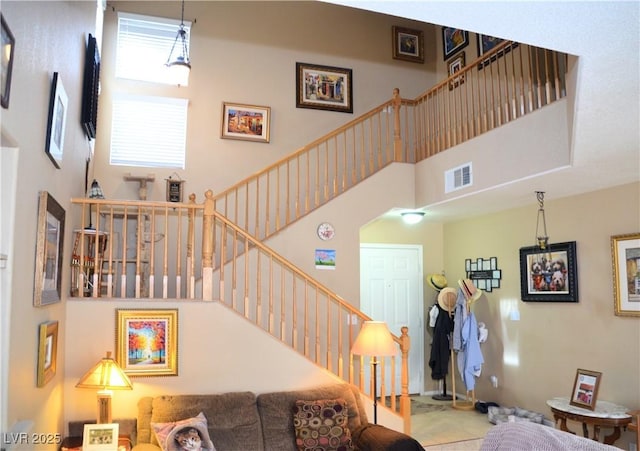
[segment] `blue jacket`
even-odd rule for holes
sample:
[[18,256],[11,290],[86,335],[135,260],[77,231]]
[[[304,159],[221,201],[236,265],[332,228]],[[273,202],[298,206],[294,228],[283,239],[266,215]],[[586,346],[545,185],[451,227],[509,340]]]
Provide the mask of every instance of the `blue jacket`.
[[481,366],[484,362],[478,338],[478,325],[474,314],[470,311],[462,324],[461,333],[462,348],[458,353],[458,365],[460,373],[468,391],[473,390],[475,386],[475,377],[479,376],[481,371]]

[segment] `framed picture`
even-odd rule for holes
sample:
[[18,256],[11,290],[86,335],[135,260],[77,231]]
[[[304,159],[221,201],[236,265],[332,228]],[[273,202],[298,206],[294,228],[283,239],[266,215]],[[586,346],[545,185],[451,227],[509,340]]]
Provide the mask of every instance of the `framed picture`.
[[[477,38],[478,56],[480,57],[489,52],[505,40],[503,39],[481,34],[477,34]],[[511,49],[517,47],[517,43],[513,43],[513,44],[505,48],[504,51],[501,51],[491,57],[484,60],[478,65],[478,70],[483,69],[487,65],[494,61],[499,57],[504,56],[504,53],[508,53]]]
[[221,138],[244,140],[263,142],[268,143],[270,138],[270,107],[258,106],[223,102]]
[[419,63],[424,63],[424,34],[422,30],[411,29],[397,26],[392,26],[393,56],[394,59],[402,60]]
[[60,301],[61,293],[62,271],[65,217],[65,211],[57,201],[46,191],[42,191],[39,195],[38,217],[34,287],[34,306],[43,306]]
[[545,250],[541,250],[538,246],[526,247],[520,249],[521,296],[523,301],[572,302],[578,302],[578,285],[576,251],[576,241],[563,243],[549,244]]
[[52,379],[56,372],[57,360],[58,325],[58,321],[51,321],[39,324],[39,341],[38,354],[37,377],[37,387],[43,387]]
[[443,52],[444,60],[446,60],[460,50],[466,47],[469,43],[469,39],[468,32],[464,30],[448,27],[442,27]]
[[613,276],[615,315],[620,316],[636,316],[640,317],[640,233],[633,234],[617,235],[611,237]]
[[573,389],[570,404],[577,407],[585,408],[591,410],[595,409],[598,390],[602,373],[600,372],[578,369],[573,387]]
[[178,357],[177,345],[178,325],[177,321],[178,309],[140,310],[119,309],[117,313],[116,326],[116,361],[129,376],[174,376],[178,375],[177,361]]
[[104,423],[102,424],[84,424],[82,451],[118,451],[119,423]]
[[[462,70],[465,66],[465,51],[459,53],[456,57],[451,60],[448,65],[448,69],[449,77],[454,76],[458,72]],[[456,88],[465,82],[465,74],[462,74],[452,79],[449,83],[449,90]]]
[[46,144],[45,151],[57,169],[61,167],[62,162],[68,102],[68,98],[60,77],[58,72],[53,73],[49,110]]
[[4,16],[0,14],[1,26],[1,40],[2,48],[0,57],[1,61],[1,67],[0,71],[1,81],[1,106],[5,109],[9,107],[9,102],[11,82],[12,68],[14,58],[15,38],[5,20]]
[[349,113],[353,113],[352,96],[352,70],[341,68],[296,62],[296,107],[335,111]]

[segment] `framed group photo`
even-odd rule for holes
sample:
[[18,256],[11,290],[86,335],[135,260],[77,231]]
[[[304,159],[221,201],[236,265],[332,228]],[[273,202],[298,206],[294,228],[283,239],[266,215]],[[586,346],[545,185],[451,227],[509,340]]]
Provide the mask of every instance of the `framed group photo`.
[[613,280],[615,315],[620,316],[640,316],[640,233],[633,234],[617,235],[611,237],[612,260],[613,272]]
[[318,65],[296,62],[296,107],[326,110],[349,113],[353,113],[352,94],[352,69]]
[[116,361],[128,376],[178,376],[178,350],[177,346],[178,326],[178,309],[139,310],[125,309],[118,309],[116,323]]
[[578,290],[576,250],[576,242],[570,242],[550,244],[543,250],[537,246],[523,247],[520,251],[521,300],[526,301],[559,302],[578,302]]
[[422,30],[411,29],[397,26],[393,26],[392,29],[393,54],[392,55],[394,59],[402,60],[419,63],[424,63],[424,34]]
[[65,218],[65,211],[59,203],[46,191],[39,192],[36,256],[34,283],[34,306],[39,307],[61,301],[62,270]]
[[240,104],[227,102],[223,102],[223,114],[221,138],[244,140],[269,143],[270,138],[270,119],[271,111],[270,107]]
[[572,394],[570,401],[570,405],[587,409],[594,410],[596,405],[598,391],[602,374],[601,372],[592,371],[583,369],[578,369],[576,375],[573,387]]

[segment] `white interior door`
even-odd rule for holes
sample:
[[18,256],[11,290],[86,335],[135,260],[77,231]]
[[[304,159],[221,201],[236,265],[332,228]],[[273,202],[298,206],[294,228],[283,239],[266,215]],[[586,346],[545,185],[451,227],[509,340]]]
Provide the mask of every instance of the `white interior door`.
[[[408,326],[411,343],[409,355],[409,393],[421,393],[424,386],[424,355],[422,261],[422,245],[396,245],[360,244],[361,290],[361,310],[375,320],[385,321],[393,334],[400,336],[402,326]],[[396,390],[400,394],[400,365],[397,365]]]

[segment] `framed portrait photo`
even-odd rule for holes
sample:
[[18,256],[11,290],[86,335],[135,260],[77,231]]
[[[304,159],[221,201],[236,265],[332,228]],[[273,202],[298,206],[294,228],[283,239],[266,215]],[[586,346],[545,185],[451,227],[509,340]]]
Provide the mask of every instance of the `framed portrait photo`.
[[38,366],[37,364],[37,387],[43,387],[53,378],[56,372],[57,360],[58,325],[58,321],[51,321],[40,324],[39,329]]
[[104,423],[102,424],[84,424],[82,448],[83,451],[118,451],[119,425],[118,423]]
[[620,316],[635,316],[640,317],[640,233],[633,234],[611,236],[612,263],[613,269],[613,280],[615,315]]
[[570,405],[591,410],[595,409],[598,391],[602,373],[583,369],[578,369],[576,375],[573,387],[572,394],[570,401]]
[[39,307],[61,301],[61,292],[64,234],[65,220],[65,211],[59,203],[46,191],[42,191],[39,195],[35,269],[34,284],[34,306]]
[[570,242],[550,244],[543,250],[536,246],[520,248],[520,255],[521,299],[525,301],[559,302],[578,302],[578,290],[576,250],[576,242]]
[[232,139],[245,140],[268,143],[270,139],[270,107],[249,105],[226,102],[223,102],[221,138]]
[[178,350],[177,346],[178,326],[178,309],[141,310],[119,309],[117,313],[116,324],[116,361],[128,376],[178,376]]
[[349,113],[353,113],[352,94],[352,70],[343,68],[310,64],[297,62],[296,67],[296,107],[326,110]]
[[61,168],[63,155],[65,133],[68,103],[68,97],[65,90],[58,72],[54,72],[52,80],[47,131],[46,146],[45,151],[56,168]]
[[424,34],[422,30],[411,29],[397,26],[392,26],[392,33],[393,51],[392,55],[394,59],[403,60],[418,63],[424,63]]
[[444,60],[446,60],[465,47],[469,44],[469,36],[467,31],[449,27],[442,27],[443,52]]
[[10,95],[12,69],[14,58],[15,39],[3,15],[0,14],[1,26],[1,42],[2,48],[0,56],[1,66],[0,74],[1,78],[1,94],[0,101],[2,108],[8,108]]

